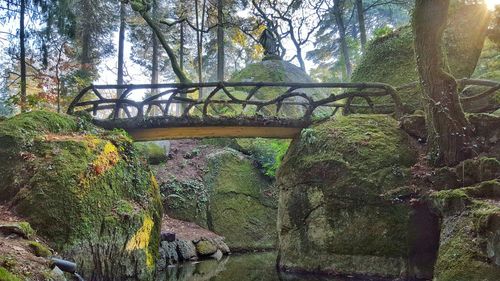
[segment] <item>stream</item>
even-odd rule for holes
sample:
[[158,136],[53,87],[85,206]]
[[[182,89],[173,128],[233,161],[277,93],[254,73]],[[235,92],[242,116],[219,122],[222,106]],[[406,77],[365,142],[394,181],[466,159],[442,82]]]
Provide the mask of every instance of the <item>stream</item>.
[[359,281],[375,281],[380,279],[360,278],[342,278],[329,276],[305,274],[300,274],[278,273],[275,268],[276,256],[276,252],[268,252],[264,253],[251,253],[235,255],[224,257],[219,261],[213,260],[205,260],[197,262],[192,262],[184,263],[178,266],[173,266],[162,272],[157,276],[156,281],[255,281],[259,280],[266,281]]

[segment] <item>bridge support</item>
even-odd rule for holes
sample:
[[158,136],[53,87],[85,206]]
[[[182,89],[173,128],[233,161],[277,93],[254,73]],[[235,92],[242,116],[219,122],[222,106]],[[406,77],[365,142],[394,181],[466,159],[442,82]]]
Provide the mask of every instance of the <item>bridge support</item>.
[[299,135],[302,128],[286,127],[262,127],[240,126],[208,126],[204,127],[181,127],[159,128],[142,129],[132,130],[127,130],[134,140],[139,141],[161,140],[170,139],[210,138],[222,138],[226,137],[233,138],[251,138],[255,137],[292,139]]

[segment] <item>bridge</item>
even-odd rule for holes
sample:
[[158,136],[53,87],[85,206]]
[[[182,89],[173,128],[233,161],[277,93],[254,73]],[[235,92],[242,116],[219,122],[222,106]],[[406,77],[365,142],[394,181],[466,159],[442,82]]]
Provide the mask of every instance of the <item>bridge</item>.
[[[92,113],[93,123],[106,129],[120,128],[126,131],[137,141],[166,139],[218,137],[248,137],[293,138],[304,128],[316,122],[329,118],[342,110],[342,114],[348,114],[356,110],[370,111],[378,113],[393,113],[399,118],[403,113],[403,105],[397,91],[417,86],[416,82],[396,88],[385,83],[288,83],[252,82],[213,82],[213,83],[113,85],[92,85],[83,89],[73,100],[68,109],[68,114],[74,114],[80,111]],[[461,86],[472,85],[480,85],[491,87],[480,95],[490,94],[499,89],[499,82],[481,80],[461,79]],[[387,104],[374,104],[372,98],[386,96],[391,102]],[[364,101],[355,103],[358,99]]]

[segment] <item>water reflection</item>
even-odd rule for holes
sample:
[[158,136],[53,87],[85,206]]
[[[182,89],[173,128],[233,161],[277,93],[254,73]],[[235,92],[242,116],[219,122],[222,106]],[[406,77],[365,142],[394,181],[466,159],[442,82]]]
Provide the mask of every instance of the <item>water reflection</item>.
[[370,281],[376,279],[368,279],[340,278],[328,276],[301,275],[297,275],[278,273],[275,268],[276,253],[251,253],[253,254],[235,255],[224,257],[221,261],[209,260],[183,264],[177,267],[171,267],[160,273],[157,277],[156,281],[258,281],[326,281]]

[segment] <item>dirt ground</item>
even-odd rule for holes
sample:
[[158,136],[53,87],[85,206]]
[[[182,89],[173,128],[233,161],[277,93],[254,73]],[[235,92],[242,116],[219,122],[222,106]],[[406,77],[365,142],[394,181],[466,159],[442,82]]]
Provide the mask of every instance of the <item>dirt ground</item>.
[[159,182],[167,182],[173,175],[181,181],[189,179],[202,181],[206,164],[206,156],[218,149],[209,145],[203,146],[199,140],[187,139],[185,140],[174,140],[170,141],[169,160],[164,164],[159,165],[156,169],[157,170],[156,177]]
[[201,227],[194,223],[183,221],[168,217],[168,216],[164,215],[162,222],[162,232],[166,232],[175,233],[177,239],[184,240],[201,240],[201,238],[205,238],[212,239],[222,237],[208,230]]
[[[27,239],[15,234],[0,233],[0,266],[19,276],[23,276],[31,280],[46,280],[47,274],[50,270],[50,263],[47,258],[37,257],[30,246],[33,241],[38,242],[45,246],[46,244],[41,238],[35,235]],[[15,215],[5,206],[0,205],[0,225],[10,225],[23,221],[19,217]]]

